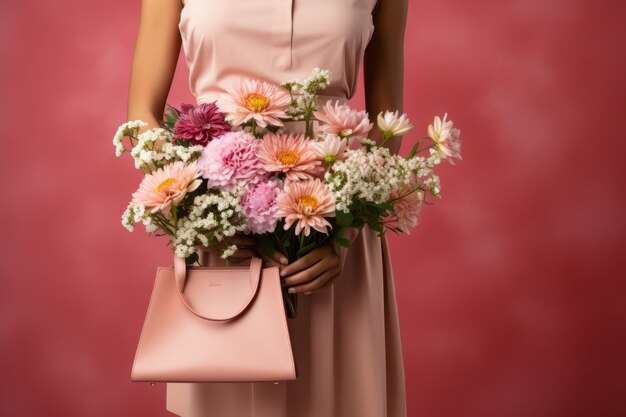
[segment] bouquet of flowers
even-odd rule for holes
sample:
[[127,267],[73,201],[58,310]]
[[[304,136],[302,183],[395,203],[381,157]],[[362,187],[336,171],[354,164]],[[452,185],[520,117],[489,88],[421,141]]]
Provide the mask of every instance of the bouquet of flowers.
[[[122,216],[122,224],[132,232],[137,222],[142,222],[147,232],[169,237],[176,256],[186,258],[187,265],[198,261],[198,245],[208,247],[238,233],[256,235],[259,250],[268,255],[278,250],[292,262],[330,239],[335,244],[348,247],[351,242],[343,236],[346,229],[367,226],[381,235],[388,231],[407,233],[418,224],[418,216],[422,203],[428,204],[427,197],[440,198],[440,182],[433,168],[445,159],[454,165],[453,159],[460,159],[460,132],[447,117],[435,117],[425,136],[417,141],[406,158],[393,154],[384,145],[391,137],[404,135],[413,129],[407,115],[389,111],[381,112],[377,117],[377,127],[382,131],[383,139],[377,143],[367,137],[374,127],[366,111],[357,111],[337,101],[316,105],[316,94],[329,83],[330,73],[316,67],[308,78],[275,85],[259,79],[243,79],[227,87],[220,100],[196,105],[182,104],[180,109],[167,105],[161,126],[138,133],[146,123],[140,120],[128,121],[119,127],[113,139],[117,157],[129,151],[136,166],[146,174]],[[296,317],[297,295],[283,291],[288,317]],[[285,125],[286,120],[299,120],[305,124],[304,133],[289,132]],[[222,259],[231,256],[238,247],[230,244],[221,253]],[[312,120],[319,121],[319,128],[313,135]]]

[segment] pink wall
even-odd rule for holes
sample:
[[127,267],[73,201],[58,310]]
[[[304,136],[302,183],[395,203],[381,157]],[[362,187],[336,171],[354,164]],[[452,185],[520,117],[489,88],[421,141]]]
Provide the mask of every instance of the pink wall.
[[[407,31],[405,109],[419,127],[445,110],[463,131],[464,161],[454,167],[442,166],[443,199],[422,212],[421,224],[411,236],[390,236],[401,320],[410,417],[555,417],[624,415],[624,257],[623,251],[625,199],[623,191],[625,75],[623,2],[576,0],[451,0],[432,2],[412,0]],[[139,231],[130,235],[119,223],[120,216],[140,177],[128,160],[116,160],[110,138],[124,118],[131,56],[140,1],[33,1],[3,3],[0,17],[3,148],[0,167],[2,190],[2,289],[0,293],[1,367],[0,416],[166,416],[164,387],[129,383],[129,371],[157,265],[171,262],[165,243]],[[181,58],[170,102],[191,101],[186,88],[187,71]],[[362,90],[354,104],[362,107]]]

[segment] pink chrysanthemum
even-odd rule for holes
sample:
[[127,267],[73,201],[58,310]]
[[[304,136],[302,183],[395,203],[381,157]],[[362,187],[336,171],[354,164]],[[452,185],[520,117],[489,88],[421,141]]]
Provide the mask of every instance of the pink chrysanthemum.
[[196,106],[185,103],[181,104],[181,110],[180,115],[174,126],[174,136],[176,139],[187,140],[193,145],[199,145],[206,146],[211,139],[219,136],[231,130],[230,124],[226,121],[224,112],[219,111],[214,101],[209,103],[202,103]]
[[261,142],[248,132],[242,131],[233,131],[224,134],[218,138],[211,141],[204,149],[197,161],[203,177],[207,179],[209,187],[219,187],[227,191],[233,191],[240,183],[249,182],[256,182],[266,177],[267,173],[264,169],[257,155]]
[[410,230],[418,224],[418,216],[421,206],[423,195],[422,191],[415,191],[417,184],[417,179],[414,179],[409,185],[405,185],[391,192],[390,196],[393,201],[393,209],[395,216],[395,222],[397,226],[403,233],[410,234]]
[[226,119],[237,125],[242,124],[252,119],[255,119],[257,125],[261,127],[267,127],[267,125],[279,126],[283,126],[283,122],[279,118],[286,118],[289,116],[284,112],[291,102],[291,98],[287,90],[267,82],[256,79],[243,79],[237,81],[226,88],[227,94],[221,94],[218,104],[221,110],[227,113]]
[[346,104],[340,104],[339,100],[336,100],[334,106],[331,104],[331,100],[328,100],[321,110],[313,113],[316,118],[324,123],[320,124],[319,129],[321,132],[333,134],[337,135],[343,138],[348,138],[350,144],[354,138],[366,138],[369,132],[373,127],[373,123],[370,123],[367,112],[362,110],[358,111],[351,108]]
[[285,172],[287,182],[313,178],[324,170],[319,160],[310,148],[310,139],[306,138],[302,133],[296,134],[288,134],[282,133],[276,134],[269,132],[264,135],[259,151],[258,157],[262,162],[265,170],[272,172]]
[[199,179],[200,173],[195,162],[188,164],[178,161],[161,168],[151,174],[147,174],[142,181],[137,191],[132,194],[133,199],[133,203],[144,205],[147,208],[151,208],[152,214],[160,210],[167,219],[172,219],[172,207],[179,203],[187,193],[195,190],[203,181]]
[[435,141],[437,145],[436,147],[441,157],[448,160],[450,164],[455,165],[453,161],[454,158],[462,160],[461,151],[461,144],[460,137],[461,131],[457,128],[453,128],[453,122],[445,119],[448,117],[446,112],[442,120],[439,116],[435,116],[433,124],[430,124],[427,129],[429,137]]
[[277,206],[278,204],[277,216],[285,218],[284,230],[288,230],[296,222],[295,234],[297,235],[303,230],[306,237],[310,234],[310,229],[312,228],[322,233],[327,233],[331,225],[324,217],[335,217],[335,206],[334,197],[328,186],[316,177],[315,179],[291,183],[277,198]]
[[248,227],[247,232],[260,234],[274,231],[278,220],[276,213],[278,209],[276,203],[277,197],[282,189],[282,181],[276,178],[270,178],[267,181],[251,184],[242,198],[241,203],[244,213],[248,220]]

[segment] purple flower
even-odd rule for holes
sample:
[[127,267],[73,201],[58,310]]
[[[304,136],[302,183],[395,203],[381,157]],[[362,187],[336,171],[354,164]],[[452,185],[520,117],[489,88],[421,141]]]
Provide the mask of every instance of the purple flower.
[[174,135],[176,139],[183,140],[187,140],[193,145],[199,145],[206,146],[212,138],[217,137],[231,130],[231,126],[225,119],[225,114],[219,110],[215,102],[202,103],[195,106],[193,105],[182,103],[180,115],[174,126]]

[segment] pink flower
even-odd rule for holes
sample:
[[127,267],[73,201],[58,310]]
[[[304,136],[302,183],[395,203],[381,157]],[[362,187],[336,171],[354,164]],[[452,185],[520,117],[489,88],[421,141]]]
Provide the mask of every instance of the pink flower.
[[310,144],[313,153],[326,163],[330,165],[336,161],[345,159],[346,157],[345,152],[347,148],[347,139],[338,136],[333,134],[327,134],[322,141],[312,141]]
[[211,141],[204,149],[197,162],[203,177],[208,180],[208,187],[218,187],[228,191],[233,191],[239,184],[247,182],[256,182],[267,176],[257,155],[261,143],[253,135],[244,131],[234,131],[225,133],[220,137]]
[[248,227],[247,232],[256,233],[260,234],[274,231],[278,220],[276,213],[278,209],[276,202],[277,197],[282,188],[282,181],[276,178],[271,178],[266,181],[252,184],[242,198],[241,202],[244,213],[248,220]]
[[331,104],[331,100],[327,101],[322,110],[314,112],[313,115],[319,120],[325,123],[320,124],[319,129],[321,132],[333,134],[337,135],[343,138],[348,138],[349,145],[355,137],[365,138],[373,127],[373,123],[369,122],[367,111],[357,111],[351,108],[346,104],[340,104],[339,100],[336,100],[334,106]]
[[298,235],[303,230],[306,237],[310,234],[310,229],[312,228],[322,233],[328,233],[328,228],[332,227],[325,217],[335,217],[335,206],[334,197],[328,186],[316,177],[315,179],[291,183],[277,198],[278,209],[276,215],[285,218],[284,230],[288,230],[296,222],[295,234]]
[[420,210],[422,201],[422,191],[414,191],[417,185],[415,181],[410,185],[406,185],[393,191],[390,195],[391,199],[396,199],[393,203],[393,208],[398,229],[400,229],[403,233],[410,234],[410,229],[414,227],[418,224],[418,214]]
[[228,114],[226,118],[234,124],[239,125],[254,119],[259,127],[268,127],[266,125],[283,126],[283,122],[279,119],[289,117],[285,112],[291,101],[290,93],[285,89],[258,79],[242,79],[225,88],[228,94],[220,94],[219,108]]
[[452,159],[454,158],[462,160],[461,151],[460,130],[457,128],[453,128],[453,121],[446,121],[447,115],[445,112],[443,120],[438,117],[440,116],[435,116],[433,124],[428,125],[428,136],[437,144],[436,147],[443,159],[447,158],[452,165],[455,165]]
[[258,157],[262,162],[265,170],[271,172],[285,172],[287,182],[313,178],[313,177],[323,172],[323,167],[311,149],[310,144],[310,139],[306,138],[302,133],[296,134],[286,134],[282,133],[276,134],[269,132],[264,135],[259,151]]
[[214,101],[210,103],[202,103],[196,106],[182,103],[180,115],[174,126],[174,138],[182,140],[187,140],[193,145],[200,145],[205,146],[213,137],[218,137],[224,133],[231,130],[231,127],[225,119],[225,114],[219,111]]
[[195,190],[203,181],[199,179],[200,173],[197,168],[196,162],[186,164],[180,161],[178,161],[161,168],[151,174],[147,174],[142,181],[137,191],[132,194],[132,202],[143,205],[147,208],[151,208],[152,213],[159,211],[168,219],[172,219],[172,207],[179,203],[187,193]]

